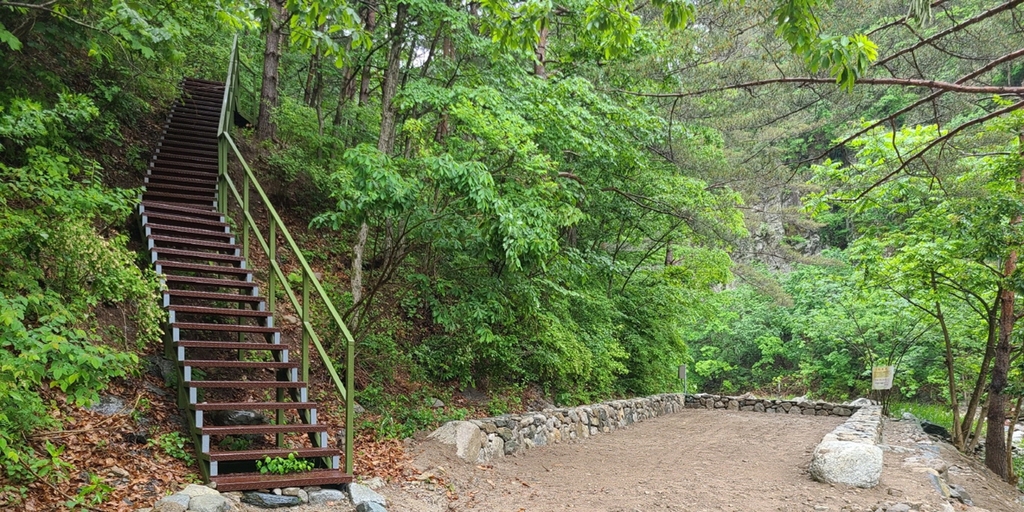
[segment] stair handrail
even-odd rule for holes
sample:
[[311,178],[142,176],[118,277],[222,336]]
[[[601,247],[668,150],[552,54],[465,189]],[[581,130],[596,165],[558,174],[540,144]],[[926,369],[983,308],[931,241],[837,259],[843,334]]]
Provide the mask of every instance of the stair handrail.
[[[310,343],[315,347],[336,389],[345,401],[345,437],[344,442],[345,472],[351,474],[353,467],[354,354],[355,342],[344,321],[271,202],[229,132],[237,99],[238,77],[238,38],[236,34],[232,45],[218,131],[218,208],[222,214],[228,215],[228,190],[241,207],[243,216],[242,231],[243,258],[248,261],[250,228],[267,256],[273,271],[268,276],[267,304],[269,312],[274,313],[278,281],[298,314],[302,325],[301,372],[303,381],[309,383]],[[333,323],[341,330],[346,342],[345,379],[343,383],[310,320],[312,305],[310,298],[310,285],[325,306]],[[298,299],[277,259],[277,246],[278,230],[302,268],[302,302]],[[250,210],[250,188],[254,189],[267,210],[269,234],[265,239]],[[228,161],[230,153],[234,154],[243,169],[241,193],[228,172]]]

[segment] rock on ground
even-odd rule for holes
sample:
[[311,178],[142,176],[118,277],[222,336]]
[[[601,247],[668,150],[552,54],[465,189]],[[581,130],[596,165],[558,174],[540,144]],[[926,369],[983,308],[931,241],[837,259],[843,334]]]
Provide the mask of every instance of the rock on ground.
[[232,502],[219,494],[203,494],[192,497],[188,509],[189,512],[233,512],[235,508]]
[[834,483],[863,488],[871,488],[878,484],[883,465],[883,452],[878,446],[862,443],[843,441],[825,441],[818,445],[814,452],[813,459],[809,469],[811,476],[816,480],[826,483]]

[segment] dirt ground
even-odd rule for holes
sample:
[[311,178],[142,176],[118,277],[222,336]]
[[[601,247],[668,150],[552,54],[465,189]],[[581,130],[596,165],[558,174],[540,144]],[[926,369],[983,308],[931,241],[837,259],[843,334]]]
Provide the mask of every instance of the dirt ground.
[[[900,510],[905,503],[911,511],[1021,511],[1016,490],[985,471],[982,465],[928,439],[912,421],[889,421],[885,431],[885,465],[879,485],[869,490],[815,483],[806,473],[813,449],[822,437],[841,422],[841,418],[761,414],[745,412],[687,410],[573,444],[551,445],[529,451],[525,456],[503,458],[484,465],[467,464],[454,456],[454,448],[423,439],[409,445],[416,471],[410,481],[391,484],[379,491],[388,498],[388,510],[407,512],[437,512],[449,510],[522,511],[573,510],[619,512],[670,510],[691,512],[714,511],[753,512],[766,511],[853,511]],[[968,490],[975,508],[942,497],[925,475],[925,467],[948,469],[949,481]]]

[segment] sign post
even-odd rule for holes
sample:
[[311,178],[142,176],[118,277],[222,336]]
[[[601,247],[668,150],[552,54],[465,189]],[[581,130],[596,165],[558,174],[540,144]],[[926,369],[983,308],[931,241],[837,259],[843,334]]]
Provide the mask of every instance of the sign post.
[[678,369],[679,377],[683,382],[684,392],[683,390],[684,398],[688,390],[687,385],[687,367],[684,363],[684,365],[680,365]]

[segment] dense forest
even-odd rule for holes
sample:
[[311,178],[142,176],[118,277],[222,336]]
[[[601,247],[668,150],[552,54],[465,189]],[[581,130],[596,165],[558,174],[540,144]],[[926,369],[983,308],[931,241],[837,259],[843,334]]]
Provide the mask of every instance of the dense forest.
[[491,415],[519,407],[525,391],[561,405],[681,390],[677,367],[688,365],[690,392],[756,393],[846,399],[869,394],[871,366],[895,365],[894,399],[943,407],[953,443],[966,452],[984,440],[986,465],[1008,481],[1016,478],[1003,420],[1017,416],[1024,401],[1024,339],[1015,325],[1024,308],[1015,298],[1024,285],[1017,254],[1024,241],[1024,24],[1023,2],[803,0],[720,2],[592,0],[587,1],[275,0],[260,2],[0,0],[0,407],[0,459],[5,481],[15,486],[62,471],[59,446],[32,441],[32,432],[59,427],[56,390],[70,403],[88,405],[109,381],[135,373],[160,338],[159,280],[131,243],[131,216],[158,123],[184,75],[223,80],[232,39],[237,36],[243,65],[237,131],[278,208],[303,231],[302,241],[356,339],[358,401],[387,420],[363,425],[385,436],[404,436],[453,412],[430,409],[432,398],[473,387],[489,394]]

